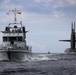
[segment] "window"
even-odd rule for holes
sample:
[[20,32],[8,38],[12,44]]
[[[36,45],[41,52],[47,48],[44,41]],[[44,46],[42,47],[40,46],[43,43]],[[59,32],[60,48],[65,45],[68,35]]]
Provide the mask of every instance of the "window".
[[9,37],[9,41],[17,41],[16,37]]
[[22,37],[18,37],[18,41],[22,41]]
[[3,41],[7,41],[7,37],[3,37]]
[[9,37],[3,37],[3,41],[22,41],[22,39],[23,41],[22,36],[13,37],[11,36]]

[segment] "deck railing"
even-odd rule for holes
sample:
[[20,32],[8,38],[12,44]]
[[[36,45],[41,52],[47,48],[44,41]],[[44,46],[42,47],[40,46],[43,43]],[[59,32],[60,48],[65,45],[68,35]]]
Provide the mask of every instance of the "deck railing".
[[10,44],[5,45],[1,44],[0,46],[0,50],[9,50],[7,49],[14,50],[23,50],[30,51],[31,53],[32,47],[31,46],[27,46],[21,47],[16,45],[18,44],[12,44],[14,45]]

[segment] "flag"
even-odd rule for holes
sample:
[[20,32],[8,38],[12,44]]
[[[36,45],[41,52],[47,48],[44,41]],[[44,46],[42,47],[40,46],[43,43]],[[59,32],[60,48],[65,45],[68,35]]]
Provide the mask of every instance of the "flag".
[[11,11],[7,12],[7,16],[8,15],[12,12],[16,14],[21,14],[21,11],[13,10],[9,10]]
[[21,14],[22,13],[18,11],[17,14]]
[[9,15],[9,12],[7,12],[7,15]]
[[7,15],[11,14],[10,13],[10,12],[11,11],[7,12]]

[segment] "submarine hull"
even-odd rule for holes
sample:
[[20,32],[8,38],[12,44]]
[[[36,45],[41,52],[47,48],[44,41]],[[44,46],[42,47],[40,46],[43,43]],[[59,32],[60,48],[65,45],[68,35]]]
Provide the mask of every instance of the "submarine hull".
[[72,54],[76,54],[76,49],[67,48],[65,51],[65,53],[69,54],[74,53]]

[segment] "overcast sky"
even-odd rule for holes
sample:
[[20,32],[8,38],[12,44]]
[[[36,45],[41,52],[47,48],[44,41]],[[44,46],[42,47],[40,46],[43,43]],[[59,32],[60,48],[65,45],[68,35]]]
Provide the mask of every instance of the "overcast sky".
[[32,46],[32,51],[35,52],[47,52],[49,51],[53,53],[55,52],[59,53],[57,52],[64,52],[66,48],[69,48],[70,47],[70,43],[60,42],[59,41],[59,40],[64,39],[70,39],[71,22],[75,21],[76,23],[76,0],[0,0],[0,30],[4,30],[5,26],[8,25],[9,22],[13,22],[13,18],[14,17],[10,16],[14,14],[6,15],[6,14],[8,11],[13,9],[17,8],[17,9],[22,11],[21,15],[17,15],[18,17],[18,21],[21,21],[22,19],[23,24],[29,32],[27,34],[27,44]]

